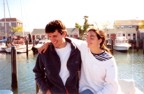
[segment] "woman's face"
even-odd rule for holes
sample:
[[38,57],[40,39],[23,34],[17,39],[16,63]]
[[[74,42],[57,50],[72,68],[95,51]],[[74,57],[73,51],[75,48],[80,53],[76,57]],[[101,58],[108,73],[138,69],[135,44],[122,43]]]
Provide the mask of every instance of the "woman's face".
[[87,44],[89,48],[100,48],[101,39],[98,39],[98,38],[95,32],[93,31],[89,31],[87,34],[86,38]]

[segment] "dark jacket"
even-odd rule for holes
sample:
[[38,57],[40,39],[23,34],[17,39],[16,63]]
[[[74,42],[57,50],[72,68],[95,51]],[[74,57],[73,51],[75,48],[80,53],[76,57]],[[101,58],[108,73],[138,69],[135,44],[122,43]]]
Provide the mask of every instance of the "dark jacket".
[[73,44],[72,45],[71,41],[68,39],[65,40],[71,44],[71,52],[69,58],[67,62],[67,67],[69,71],[70,75],[67,80],[65,86],[62,81],[62,80],[59,75],[60,69],[61,64],[60,59],[55,50],[54,46],[51,43],[49,46],[46,52],[42,54],[39,54],[37,58],[35,68],[34,66],[33,72],[35,73],[35,77],[36,81],[40,88],[43,92],[45,94],[48,89],[53,93],[51,94],[66,94],[66,89],[68,92],[68,94],[78,94],[78,90],[79,78],[78,72],[80,71],[81,65],[81,59],[80,52],[77,47]]

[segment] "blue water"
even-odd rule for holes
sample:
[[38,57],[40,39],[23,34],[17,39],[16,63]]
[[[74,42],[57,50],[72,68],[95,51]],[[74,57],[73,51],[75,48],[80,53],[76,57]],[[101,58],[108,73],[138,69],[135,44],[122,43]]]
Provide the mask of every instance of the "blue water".
[[[144,92],[144,57],[143,53],[139,51],[140,52],[133,51],[135,50],[131,50],[125,53],[119,52],[117,52],[115,50],[114,55],[117,63],[118,69],[118,75],[119,79],[134,79],[135,83],[135,84],[140,90]],[[18,79],[18,93],[14,93],[17,94],[36,94],[36,86],[34,78],[34,74],[32,71],[33,68],[35,64],[36,56],[33,55],[32,50],[31,52],[30,50],[28,60],[25,53],[19,54],[17,54],[17,61]],[[0,90],[4,90],[7,89],[11,90],[11,55],[9,54],[4,53],[0,53]]]
[[138,51],[130,50],[129,52],[125,53],[118,52],[114,52],[114,55],[117,63],[119,76],[119,79],[133,79],[135,81],[135,85],[142,91],[144,92],[144,53],[143,55],[142,51],[136,52]]

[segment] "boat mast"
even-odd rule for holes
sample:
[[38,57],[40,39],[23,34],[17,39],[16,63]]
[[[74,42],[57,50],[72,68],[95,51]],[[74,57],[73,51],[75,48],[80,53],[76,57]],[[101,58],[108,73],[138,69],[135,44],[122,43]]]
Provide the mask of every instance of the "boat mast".
[[3,0],[4,12],[4,27],[5,39],[7,37],[7,33],[6,22],[6,17],[5,13],[6,15],[5,10],[5,0]]

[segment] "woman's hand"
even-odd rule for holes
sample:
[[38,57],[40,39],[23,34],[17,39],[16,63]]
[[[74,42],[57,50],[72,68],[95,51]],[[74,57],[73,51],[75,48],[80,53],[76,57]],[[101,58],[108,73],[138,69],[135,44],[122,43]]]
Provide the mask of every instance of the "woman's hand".
[[38,53],[44,53],[47,49],[49,45],[50,42],[45,43],[43,46],[42,45],[39,49],[38,47]]
[[51,94],[50,90],[49,90],[45,93],[47,94]]

